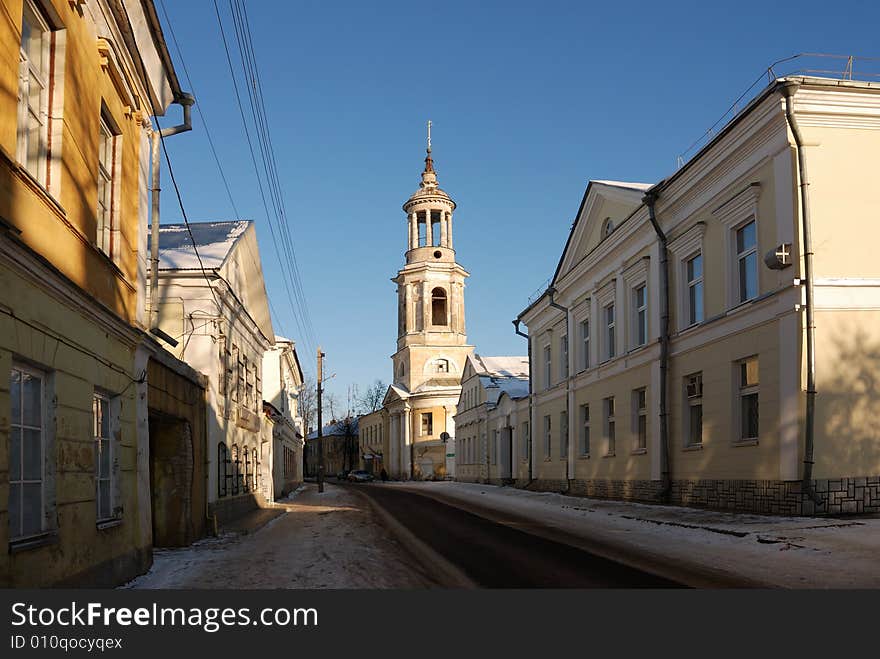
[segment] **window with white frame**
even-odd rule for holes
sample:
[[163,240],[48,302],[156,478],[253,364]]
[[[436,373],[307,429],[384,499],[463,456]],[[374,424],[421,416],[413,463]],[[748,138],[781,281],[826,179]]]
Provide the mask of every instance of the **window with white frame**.
[[50,26],[33,0],[24,0],[23,7],[19,67],[18,130],[18,159],[29,173],[42,185],[46,187],[48,180],[49,92],[51,84],[52,59],[51,54],[52,42]]
[[602,236],[601,236],[603,240],[609,236],[614,230],[614,224],[610,217],[609,217],[604,220],[602,227]]
[[614,455],[616,447],[616,431],[615,408],[615,401],[614,397],[606,397],[603,402],[605,415],[605,428],[606,450],[606,455]]
[[421,436],[433,436],[433,415],[432,411],[427,413],[421,413]]
[[112,437],[113,426],[112,419],[113,410],[111,398],[103,393],[95,392],[93,396],[93,427],[95,446],[96,521],[100,522],[120,517],[115,498],[118,476],[116,445]]
[[686,305],[687,325],[691,326],[702,322],[704,318],[703,281],[703,258],[702,253],[698,253],[685,260],[684,270],[686,285]]
[[590,409],[588,404],[584,404],[579,407],[580,415],[580,421],[579,452],[581,456],[588,456],[590,453]]
[[45,388],[46,377],[43,372],[21,365],[14,364],[11,371],[10,384],[11,413],[10,420],[8,513],[9,511],[9,537],[13,540],[39,534],[45,529],[44,498],[46,431]]
[[560,336],[560,364],[559,369],[560,375],[560,379],[563,380],[567,378],[569,374],[569,370],[568,357],[569,353],[568,336],[567,334]]
[[635,439],[635,450],[643,450],[647,448],[647,388],[640,388],[632,391],[633,425],[633,431]]
[[647,341],[648,327],[647,304],[647,289],[646,284],[642,283],[633,288],[632,292],[633,334],[632,338],[633,346],[637,347],[645,345]]
[[587,370],[590,366],[590,323],[589,318],[580,321],[581,350],[580,359],[580,370]]
[[702,400],[703,390],[702,371],[685,376],[685,411],[684,415],[685,427],[685,446],[702,446],[702,432],[703,404]]
[[616,351],[615,343],[616,339],[615,307],[613,303],[604,307],[603,311],[605,326],[605,344],[604,349],[606,359],[611,359],[615,357]]
[[96,244],[104,253],[113,259],[116,248],[114,244],[115,234],[115,204],[117,160],[117,148],[118,132],[114,127],[106,112],[102,112],[99,124],[98,175],[98,192]]
[[753,219],[736,230],[737,269],[739,302],[744,302],[758,296],[758,271],[756,224]]
[[568,416],[567,411],[562,411],[560,414],[560,440],[559,444],[560,448],[560,460],[566,461],[568,457],[569,434],[568,421]]
[[544,455],[545,459],[549,459],[551,456],[551,443],[552,439],[551,434],[551,415],[544,415]]
[[544,352],[544,388],[548,390],[551,386],[552,380],[551,346],[549,344],[544,347],[543,354]]
[[736,370],[738,385],[739,431],[739,437],[741,441],[757,440],[759,435],[759,363],[757,355],[738,362]]

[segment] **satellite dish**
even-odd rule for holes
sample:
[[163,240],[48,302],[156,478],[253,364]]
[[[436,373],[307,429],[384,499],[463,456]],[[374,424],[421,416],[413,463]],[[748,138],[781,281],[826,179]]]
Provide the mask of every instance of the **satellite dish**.
[[450,436],[448,432],[443,432],[440,434],[440,438],[443,442],[447,442],[450,438]]

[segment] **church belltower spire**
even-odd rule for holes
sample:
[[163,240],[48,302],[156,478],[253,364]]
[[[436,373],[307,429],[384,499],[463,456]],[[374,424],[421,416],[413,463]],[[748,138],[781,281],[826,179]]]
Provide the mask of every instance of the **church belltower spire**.
[[457,261],[453,245],[453,214],[457,207],[450,195],[440,188],[433,158],[431,138],[432,121],[427,123],[427,150],[419,187],[403,205],[406,219],[406,240],[405,263],[392,281],[397,285],[398,303],[397,350],[393,356],[393,383],[386,398],[384,408],[389,418],[389,463],[391,476],[405,478],[443,478],[454,472],[454,416],[460,393],[460,379],[468,356],[473,353],[473,347],[467,344],[465,324],[464,283],[469,274]]

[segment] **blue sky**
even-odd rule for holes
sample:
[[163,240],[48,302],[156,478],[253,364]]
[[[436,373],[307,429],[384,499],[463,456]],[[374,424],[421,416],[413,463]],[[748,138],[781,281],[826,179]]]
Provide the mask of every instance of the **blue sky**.
[[[466,291],[468,336],[480,354],[525,354],[525,342],[514,334],[511,322],[554,271],[587,181],[592,178],[653,182],[673,172],[679,155],[713,123],[771,62],[802,51],[879,56],[880,4],[873,2],[724,3],[450,2],[276,2],[253,0],[247,4],[282,188],[312,322],[327,359],[328,389],[344,400],[349,384],[364,388],[377,377],[389,382],[396,335],[396,292],[391,279],[403,264],[407,223],[401,205],[418,186],[424,156],[426,119],[433,120],[433,154],[441,185],[459,204],[453,223],[457,260],[472,273]],[[240,215],[256,221],[268,292],[278,313],[274,329],[299,340],[300,360],[314,374],[314,346],[301,341],[286,297],[231,84],[212,0],[163,0],[200,106],[216,145]],[[190,221],[235,218],[197,113],[193,132],[166,141]],[[162,222],[181,221],[165,172]],[[218,0],[227,35],[233,31],[227,0]],[[166,28],[166,36],[185,88],[181,59]]]

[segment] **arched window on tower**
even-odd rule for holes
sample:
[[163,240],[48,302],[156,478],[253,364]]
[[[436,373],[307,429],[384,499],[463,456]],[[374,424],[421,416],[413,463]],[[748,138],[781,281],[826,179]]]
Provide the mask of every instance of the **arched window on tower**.
[[445,359],[437,359],[435,362],[435,369],[437,373],[449,373],[449,361]]
[[445,290],[439,287],[432,290],[432,324],[436,326],[444,326],[448,325],[447,312],[447,299]]
[[398,378],[402,380],[405,376],[406,372],[405,367],[405,363],[401,362],[398,369]]

